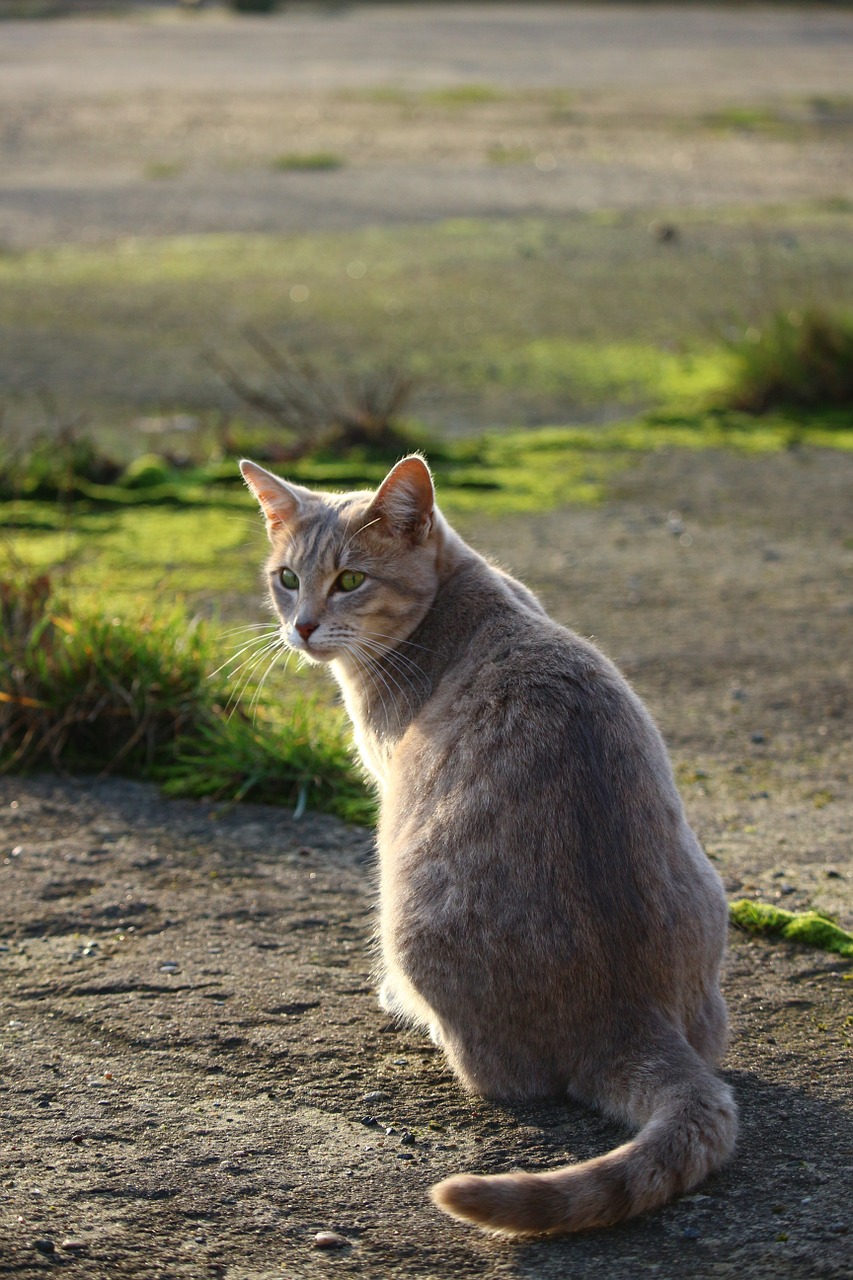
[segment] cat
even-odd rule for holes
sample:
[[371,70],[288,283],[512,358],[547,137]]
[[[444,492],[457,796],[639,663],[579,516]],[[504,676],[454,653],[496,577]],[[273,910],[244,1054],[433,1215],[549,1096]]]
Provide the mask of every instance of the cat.
[[593,1160],[543,1173],[452,1176],[431,1189],[435,1204],[450,1214],[508,1236],[570,1232],[608,1225],[664,1204],[722,1165],[734,1147],[738,1115],[731,1090],[713,1071],[727,1043],[727,1016],[718,981],[728,921],[723,886],[687,823],[662,739],[647,710],[619,672],[593,645],[550,619],[532,591],[468,547],[437,509],[431,472],[421,455],[410,455],[393,467],[376,492],[314,493],[244,460],[241,473],[261,505],[270,539],[269,584],[284,643],[315,662],[328,663],[341,688],[362,760],[379,787],[381,1007],[431,1033],[465,1090],[499,1101],[577,1099],[640,1131],[632,1140]]

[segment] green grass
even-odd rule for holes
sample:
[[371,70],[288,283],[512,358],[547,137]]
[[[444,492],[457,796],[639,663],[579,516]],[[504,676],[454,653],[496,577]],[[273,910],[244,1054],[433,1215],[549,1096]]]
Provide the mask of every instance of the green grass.
[[274,170],[285,171],[325,171],[341,169],[344,165],[344,158],[336,153],[323,151],[306,153],[287,153],[280,155],[273,160],[271,166]]
[[[154,487],[90,486],[110,491],[110,504],[17,498],[0,504],[0,528],[9,568],[1,575],[7,595],[0,633],[0,768],[48,763],[75,770],[112,766],[162,780],[173,794],[254,799],[325,808],[353,820],[369,821],[374,807],[349,753],[349,733],[342,709],[314,700],[318,677],[274,672],[267,683],[262,630],[229,634],[228,618],[263,617],[259,568],[267,545],[255,504],[239,484],[234,462],[209,468],[203,484],[199,472],[165,478],[158,458],[146,457],[130,473],[155,479]],[[853,450],[853,430],[775,417],[756,424],[745,415],[672,413],[601,428],[583,427],[507,432],[440,444],[433,455],[441,507],[454,519],[467,513],[541,512],[559,504],[600,502],[616,476],[641,453],[670,448],[720,448],[775,452],[797,443]],[[337,489],[376,485],[388,465],[365,456],[304,458],[286,469],[290,478],[313,486]],[[50,594],[36,588],[29,601],[20,585],[48,580],[54,579]],[[175,503],[165,506],[161,496],[172,485]],[[239,708],[229,719],[223,710],[236,700]]]
[[[17,562],[33,573],[52,570],[75,599],[90,605],[105,598],[116,612],[138,607],[160,594],[191,610],[212,608],[227,617],[232,601],[257,597],[259,565],[264,552],[261,520],[240,481],[235,460],[213,466],[172,474],[167,483],[148,488],[88,485],[73,503],[22,498],[0,502],[0,529]],[[757,423],[746,414],[671,411],[601,427],[558,427],[485,434],[479,438],[439,442],[432,449],[428,438],[412,438],[426,450],[436,474],[440,505],[451,518],[471,512],[495,515],[543,511],[559,505],[597,503],[606,496],[618,474],[640,455],[667,449],[732,449],[755,453],[783,452],[793,444],[844,450],[853,449],[853,426],[842,427],[833,417],[790,418],[768,415]],[[332,455],[308,457],[281,468],[290,479],[311,486],[336,490],[376,486],[387,472],[387,463],[358,453],[343,458]]]
[[[442,508],[452,517],[542,511],[561,504],[600,502],[637,454],[672,448],[778,451],[796,444],[852,449],[850,412],[772,411],[758,421],[743,412],[707,410],[734,382],[738,336],[766,329],[778,313],[837,307],[853,292],[853,213],[847,204],[830,207],[770,212],[758,226],[748,215],[679,213],[677,245],[660,245],[649,232],[649,215],[603,214],[556,219],[458,220],[435,226],[296,237],[209,237],[0,255],[0,380],[6,389],[6,427],[0,465],[0,548],[25,582],[48,572],[55,585],[48,619],[26,662],[8,659],[0,693],[50,703],[37,683],[38,663],[57,663],[49,682],[70,699],[55,723],[83,723],[74,696],[101,687],[136,716],[104,712],[112,733],[155,715],[151,689],[166,690],[163,730],[144,731],[123,757],[127,767],[161,777],[174,792],[285,801],[369,819],[372,804],[351,761],[343,712],[313,699],[318,677],[273,672],[260,697],[256,723],[240,710],[228,720],[219,709],[240,692],[243,670],[207,679],[239,646],[227,632],[229,618],[261,618],[259,568],[266,550],[261,521],[229,460],[200,463],[219,438],[211,425],[191,438],[199,465],[177,469],[126,425],[140,415],[192,411],[209,423],[221,408],[237,413],[228,392],[200,357],[205,350],[219,351],[248,378],[263,374],[243,333],[249,324],[333,376],[375,368],[378,359],[415,373],[422,389],[409,429],[434,462]],[[69,433],[60,449],[48,432],[26,464],[15,462],[7,443],[44,399],[58,406],[57,414],[89,413],[100,453]],[[377,484],[387,465],[363,452],[308,457],[283,469],[292,479],[318,487],[349,488]],[[70,740],[60,764],[98,768],[97,741],[77,747]],[[183,700],[194,708],[178,734],[167,730]],[[230,433],[249,437],[257,428],[232,418]],[[259,688],[252,677],[241,699],[248,707]],[[125,698],[138,675],[141,704]]]
[[[0,578],[0,773],[47,766],[71,772],[118,772],[160,780],[170,794],[238,801],[248,798],[330,811],[353,821],[369,821],[374,807],[350,753],[348,731],[341,712],[317,710],[297,679],[273,711],[262,712],[257,723],[234,700],[209,628],[197,621],[190,624],[179,610],[126,611],[120,617],[56,593],[48,576],[17,574]],[[251,633],[260,636],[250,644],[257,651],[266,643],[265,633]]]
[[774,937],[835,953],[853,960],[853,934],[846,931],[825,916],[813,911],[801,913],[792,912],[763,903],[742,899],[730,903],[730,918],[736,926],[747,932]]
[[735,365],[723,393],[724,402],[734,408],[757,414],[779,409],[794,412],[835,409],[851,418],[853,414],[853,315],[819,309],[778,313],[761,329],[751,330],[733,352]]
[[[779,311],[842,307],[853,293],[853,213],[815,208],[763,213],[760,224],[745,214],[678,213],[678,245],[660,245],[649,232],[650,214],[575,215],[559,219],[457,220],[435,225],[292,237],[240,236],[137,240],[91,248],[71,247],[0,256],[0,367],[8,424],[38,421],[45,394],[69,417],[85,411],[100,430],[171,410],[209,415],[236,407],[231,393],[201,357],[206,350],[218,352],[247,377],[263,373],[243,334],[250,324],[280,347],[307,355],[329,376],[385,362],[411,371],[418,380],[411,412],[432,427],[454,430],[608,417],[668,402],[675,383],[699,395],[724,376],[724,343],[765,324]],[[125,429],[115,435],[120,449],[129,437]]]

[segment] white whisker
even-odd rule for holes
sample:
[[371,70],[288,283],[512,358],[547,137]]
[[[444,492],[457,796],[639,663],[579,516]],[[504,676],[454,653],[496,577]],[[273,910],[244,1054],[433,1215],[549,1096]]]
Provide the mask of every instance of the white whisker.
[[397,650],[381,645],[362,633],[359,637],[359,643],[369,649],[381,659],[385,661],[392,670],[396,670],[401,679],[416,693],[413,677],[417,677],[421,683],[423,695],[427,694],[431,688],[431,682],[429,678],[416,663]]
[[254,659],[247,673],[241,679],[236,690],[229,697],[227,706],[232,704],[229,716],[233,714],[250,683],[255,671],[264,659],[271,653],[277,654],[282,646],[278,641],[277,643],[265,646],[258,655],[253,655]]
[[396,637],[383,633],[372,631],[370,635],[394,641],[396,645],[400,646],[404,645],[413,648],[418,649],[426,653],[435,653],[435,650],[418,644],[407,639],[400,640]]
[[[240,648],[216,669],[206,677],[210,680],[228,667],[246,652],[254,649],[259,644],[266,644],[272,642],[274,636],[277,643],[278,627],[276,630],[260,636],[255,636]],[[244,664],[229,673],[229,677],[235,674]],[[252,660],[250,656],[246,663]]]
[[[412,701],[402,684],[395,677],[392,670],[382,671],[378,659],[371,654],[363,637],[357,637],[355,642],[358,647],[365,662],[369,664],[370,669],[379,675],[393,700],[393,694],[388,679],[408,705],[410,715],[414,715],[415,711]],[[417,700],[417,691],[411,681],[408,680],[403,672],[398,669],[397,673],[407,686]],[[398,711],[398,722],[401,717]],[[381,653],[383,658],[388,655]]]
[[255,723],[260,697],[265,683],[270,673],[283,652],[280,646],[273,654],[251,700],[249,708],[252,714],[253,723]]
[[339,558],[343,557],[355,537],[366,529],[379,522],[382,517],[377,517],[361,526],[350,535],[339,554]]

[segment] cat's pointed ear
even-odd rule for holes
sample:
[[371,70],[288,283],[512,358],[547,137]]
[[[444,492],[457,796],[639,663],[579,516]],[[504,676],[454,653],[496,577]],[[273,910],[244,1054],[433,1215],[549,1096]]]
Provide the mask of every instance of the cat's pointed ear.
[[281,528],[291,523],[296,518],[303,506],[305,498],[309,496],[308,491],[287,483],[252,461],[244,459],[239,464],[244,480],[258,501],[266,521],[267,531],[270,537]]
[[391,534],[409,536],[415,541],[424,541],[432,528],[435,499],[433,483],[428,466],[419,455],[411,455],[398,462],[385,479],[374,497],[370,510]]

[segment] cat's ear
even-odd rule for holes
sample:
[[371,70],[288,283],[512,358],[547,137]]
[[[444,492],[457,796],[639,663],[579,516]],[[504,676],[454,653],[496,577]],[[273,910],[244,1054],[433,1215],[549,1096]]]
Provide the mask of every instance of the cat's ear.
[[310,496],[308,491],[287,483],[255,463],[245,459],[240,462],[240,470],[247,485],[257,499],[264,515],[268,533],[271,538],[281,528],[292,523],[302,509],[305,499]]
[[370,510],[391,534],[409,536],[415,541],[424,541],[428,535],[432,526],[435,500],[432,478],[428,467],[419,455],[412,455],[398,462],[385,479],[374,497]]

